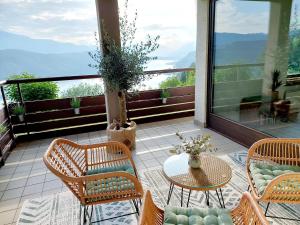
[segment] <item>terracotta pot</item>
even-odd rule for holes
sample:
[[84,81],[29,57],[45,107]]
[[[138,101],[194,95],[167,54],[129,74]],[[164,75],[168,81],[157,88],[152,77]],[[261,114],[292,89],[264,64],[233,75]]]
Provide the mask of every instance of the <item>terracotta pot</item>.
[[200,155],[193,155],[189,154],[189,158],[188,163],[191,168],[196,168],[194,169],[199,168],[201,167],[201,164]]
[[114,123],[112,123],[108,126],[107,131],[108,140],[114,141],[118,141],[123,143],[127,145],[130,150],[134,150],[136,145],[136,123],[132,121],[131,120],[130,126],[126,128],[121,127],[119,130],[116,130],[116,124]]
[[76,114],[80,114],[80,108],[74,108],[74,113]]

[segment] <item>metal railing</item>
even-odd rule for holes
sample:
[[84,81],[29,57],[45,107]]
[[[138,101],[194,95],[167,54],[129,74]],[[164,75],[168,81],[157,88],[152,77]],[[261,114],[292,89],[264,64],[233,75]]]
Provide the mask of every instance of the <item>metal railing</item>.
[[[70,100],[68,99],[42,100],[38,100],[36,105],[34,101],[25,101],[22,94],[22,84],[34,83],[39,82],[47,82],[51,81],[54,82],[74,80],[85,80],[90,79],[101,78],[101,75],[80,75],[76,76],[69,76],[49,77],[43,78],[21,79],[0,81],[1,91],[3,99],[4,108],[6,112],[7,117],[10,128],[8,129],[12,130],[13,134],[16,134],[16,129],[20,133],[24,134],[24,131],[28,135],[32,133],[30,129],[33,127],[37,128],[37,118],[41,117],[41,121],[44,121],[43,112],[37,112],[38,110],[42,111],[42,106],[45,105],[58,104],[62,104],[67,105],[66,102]],[[9,105],[7,101],[5,91],[3,87],[7,85],[16,85],[19,98],[19,103],[26,108],[25,113],[25,120],[23,124],[17,123],[14,115],[12,115]],[[92,115],[97,114],[105,114],[105,110],[99,111],[98,112],[92,104],[95,104],[96,98],[101,100],[103,104],[104,97],[83,97],[83,104],[85,101],[87,105],[85,106],[86,116],[90,116],[90,120],[92,121]],[[182,68],[178,69],[173,69],[159,70],[145,71],[145,74],[150,75],[170,74],[184,72],[193,71],[193,68]],[[73,118],[73,122],[76,121],[76,125],[79,120],[72,117],[71,113],[69,108],[65,107],[65,108],[59,106],[59,110],[54,109],[47,107],[48,111],[52,110],[56,110],[56,113],[60,113],[63,118],[67,118],[69,116]],[[57,118],[52,114],[55,112],[48,112],[44,115],[52,119],[55,118],[57,124]],[[36,107],[35,111],[28,109],[28,107],[32,107],[33,105]],[[33,121],[32,116],[34,113],[37,115]],[[81,118],[83,122],[85,120]],[[59,122],[62,124],[64,122]]]

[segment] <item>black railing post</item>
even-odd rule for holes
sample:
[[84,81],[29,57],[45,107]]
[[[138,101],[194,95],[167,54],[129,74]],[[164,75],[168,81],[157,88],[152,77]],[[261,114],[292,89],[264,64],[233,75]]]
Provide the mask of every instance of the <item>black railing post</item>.
[[4,90],[3,86],[1,86],[1,92],[4,105],[6,114],[7,114],[9,126],[11,137],[13,140],[14,143],[15,141],[15,136],[13,130],[12,121],[11,123],[11,118],[7,103]]
[[27,122],[26,119],[27,121],[26,114],[26,109],[22,94],[20,84],[21,83],[17,82],[17,87],[20,100],[21,104],[24,108],[25,109],[24,112],[24,121],[26,129],[28,135],[30,134]]

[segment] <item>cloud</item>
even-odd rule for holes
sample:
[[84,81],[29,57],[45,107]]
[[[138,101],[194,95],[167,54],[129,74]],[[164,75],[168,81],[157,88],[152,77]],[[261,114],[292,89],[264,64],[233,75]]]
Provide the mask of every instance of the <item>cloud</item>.
[[[94,32],[97,31],[97,18],[94,0],[0,0],[0,29],[6,31],[24,35],[34,38],[41,38],[50,39],[63,42],[69,42],[79,44],[94,44]],[[178,48],[189,43],[195,43],[196,39],[196,0],[129,0],[129,15],[133,15],[134,11],[138,11],[137,30],[137,39],[142,40],[148,34],[161,36],[160,45],[167,49]],[[268,7],[269,2],[264,2],[225,0],[219,0],[217,4],[217,8],[216,31],[221,32],[250,33],[262,32],[266,33],[268,29],[268,16],[269,12]],[[119,0],[119,5],[123,13],[124,0]]]
[[95,1],[77,0],[31,0],[24,1],[12,0],[0,0],[0,24],[1,30],[24,35],[34,38],[50,39],[63,42],[69,42],[79,44],[94,44],[94,32],[97,31],[97,19],[95,5]]
[[221,0],[217,2],[216,13],[216,32],[241,33],[268,33],[269,9],[269,2],[240,1],[230,0]]
[[[0,26],[2,30],[28,36],[32,38],[39,38],[50,39],[63,42],[69,42],[79,44],[94,44],[94,32],[97,31],[97,18],[94,0],[4,0],[0,0]],[[171,49],[185,44],[189,42],[195,42],[196,36],[196,0],[189,0],[182,5],[182,0],[154,0],[150,1],[146,0],[129,0],[129,15],[134,15],[134,11],[138,9],[137,34],[137,39],[142,40],[148,34],[161,36],[160,42],[161,46],[167,49]],[[122,11],[124,4],[124,0],[119,0],[119,5]]]
[[[159,44],[160,42],[160,49],[164,49],[164,51],[173,51],[187,44],[196,42],[196,0],[187,0],[183,2],[182,0],[129,0],[128,14],[133,15],[136,9],[138,13],[137,22],[138,31],[137,29],[137,39],[142,40],[146,34],[154,35],[159,35],[160,37]],[[122,16],[125,0],[119,0],[119,6],[121,9],[121,14]]]

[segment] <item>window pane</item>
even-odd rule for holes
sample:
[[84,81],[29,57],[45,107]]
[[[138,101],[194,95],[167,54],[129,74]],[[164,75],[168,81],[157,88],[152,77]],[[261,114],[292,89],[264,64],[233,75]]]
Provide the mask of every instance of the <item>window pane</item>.
[[299,61],[300,43],[299,10],[300,0],[290,1],[261,1],[221,0],[216,3],[214,63],[213,80],[214,84],[213,95],[213,113],[274,136],[300,137],[298,115],[300,111],[300,85],[298,81],[300,76],[300,65]]

